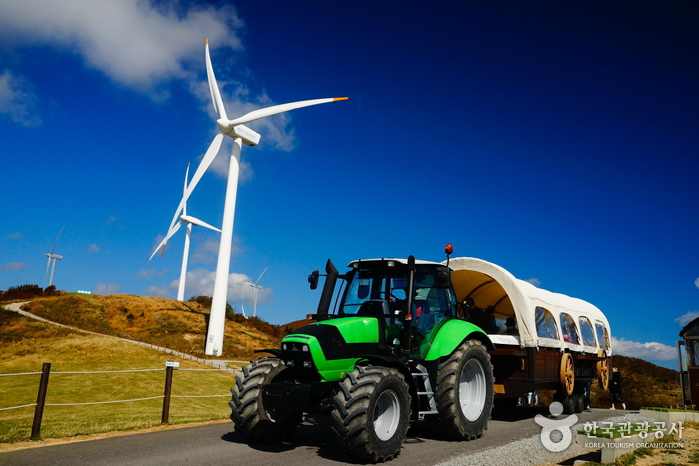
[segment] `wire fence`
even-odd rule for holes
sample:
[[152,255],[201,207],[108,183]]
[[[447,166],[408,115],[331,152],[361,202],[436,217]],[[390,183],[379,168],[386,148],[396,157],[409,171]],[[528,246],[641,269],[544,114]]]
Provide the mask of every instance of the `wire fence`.
[[[51,372],[51,363],[43,363],[42,372],[31,372],[0,374],[0,377],[5,377],[33,375],[41,375],[37,393],[37,401],[33,403],[6,407],[1,407],[0,411],[5,411],[30,407],[35,407],[31,436],[32,440],[40,435],[41,427],[45,406],[77,406],[124,403],[158,399],[163,399],[161,423],[166,425],[169,421],[170,398],[208,398],[231,397],[230,393],[225,394],[197,395],[172,395],[172,376],[175,369],[183,371],[214,372],[232,372],[226,367],[215,369],[178,368],[179,363],[167,361],[165,368],[149,369],[116,370],[108,371],[61,371]],[[85,402],[55,403],[47,403],[46,399],[50,375],[72,375],[132,373],[138,372],[165,372],[163,394],[139,398]]]

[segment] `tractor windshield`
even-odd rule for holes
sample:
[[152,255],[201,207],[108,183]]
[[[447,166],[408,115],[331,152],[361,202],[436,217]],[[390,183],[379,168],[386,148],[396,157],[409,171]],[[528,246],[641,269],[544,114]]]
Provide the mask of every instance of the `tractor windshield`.
[[[340,315],[362,315],[369,306],[363,304],[369,301],[383,300],[386,304],[383,308],[384,312],[394,316],[396,311],[407,311],[408,272],[406,268],[387,267],[377,268],[357,269],[348,275],[348,285],[339,311]],[[455,316],[455,302],[453,290],[449,286],[438,287],[439,279],[439,274],[445,272],[431,267],[427,270],[418,266],[415,276],[413,308],[410,313],[414,318],[414,325],[429,327],[433,326],[441,318],[448,316]]]

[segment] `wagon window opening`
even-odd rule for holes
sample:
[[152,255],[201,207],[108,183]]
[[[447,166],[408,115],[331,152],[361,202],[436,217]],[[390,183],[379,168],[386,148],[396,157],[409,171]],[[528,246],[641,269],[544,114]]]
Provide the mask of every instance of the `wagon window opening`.
[[610,347],[608,332],[605,326],[601,322],[597,321],[595,324],[596,332],[598,341],[600,342],[600,346],[604,347],[605,349],[609,349]]
[[558,331],[556,322],[551,312],[541,307],[537,307],[535,314],[537,333],[538,336],[542,338],[547,338],[558,339]]
[[565,313],[561,313],[559,317],[560,319],[562,329],[563,341],[575,344],[580,344],[579,341],[578,331],[573,318],[569,314]]
[[596,346],[595,336],[593,328],[588,318],[584,317],[580,317],[579,321],[583,342],[584,345],[589,346]]

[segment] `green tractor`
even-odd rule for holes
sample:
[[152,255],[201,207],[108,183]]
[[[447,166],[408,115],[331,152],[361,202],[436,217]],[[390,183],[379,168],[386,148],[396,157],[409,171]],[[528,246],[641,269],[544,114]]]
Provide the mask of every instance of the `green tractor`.
[[[259,350],[274,356],[260,359],[243,368],[243,377],[237,377],[230,404],[236,430],[253,442],[279,442],[295,432],[305,413],[329,415],[337,443],[354,457],[367,462],[384,462],[399,454],[411,421],[423,420],[430,423],[447,439],[469,440],[481,437],[490,419],[494,395],[493,371],[488,350],[494,347],[487,335],[476,325],[459,318],[460,308],[455,296],[448,265],[416,260],[411,256],[407,259],[358,260],[349,264],[350,271],[341,276],[329,259],[326,265],[326,277],[317,313],[307,316],[317,322],[300,328],[282,340],[280,349]],[[341,284],[334,314],[329,312],[338,278]],[[308,277],[312,290],[317,287],[320,273],[316,270]]]

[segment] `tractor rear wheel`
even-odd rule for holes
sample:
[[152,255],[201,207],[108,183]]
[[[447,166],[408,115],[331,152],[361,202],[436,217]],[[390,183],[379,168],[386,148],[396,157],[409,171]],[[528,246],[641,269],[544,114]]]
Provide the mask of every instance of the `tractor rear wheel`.
[[439,365],[437,376],[435,397],[439,413],[431,419],[444,434],[450,438],[461,440],[469,440],[479,438],[487,428],[493,405],[494,391],[493,369],[485,346],[479,340],[467,340],[448,359]]
[[236,431],[253,441],[264,443],[276,443],[282,441],[295,431],[302,418],[302,412],[298,411],[280,414],[268,412],[263,405],[262,398],[262,385],[270,383],[288,380],[291,376],[289,369],[285,367],[279,359],[273,358],[261,358],[247,366],[243,367],[243,378],[236,376],[236,386],[231,388],[232,398],[229,404],[232,411],[230,418],[234,421]]
[[333,431],[338,444],[352,455],[363,461],[375,463],[390,460],[399,454],[403,442],[407,434],[410,420],[410,405],[411,401],[408,386],[401,374],[394,368],[371,366],[365,367],[357,366],[338,386],[334,399],[336,407],[331,414]]

